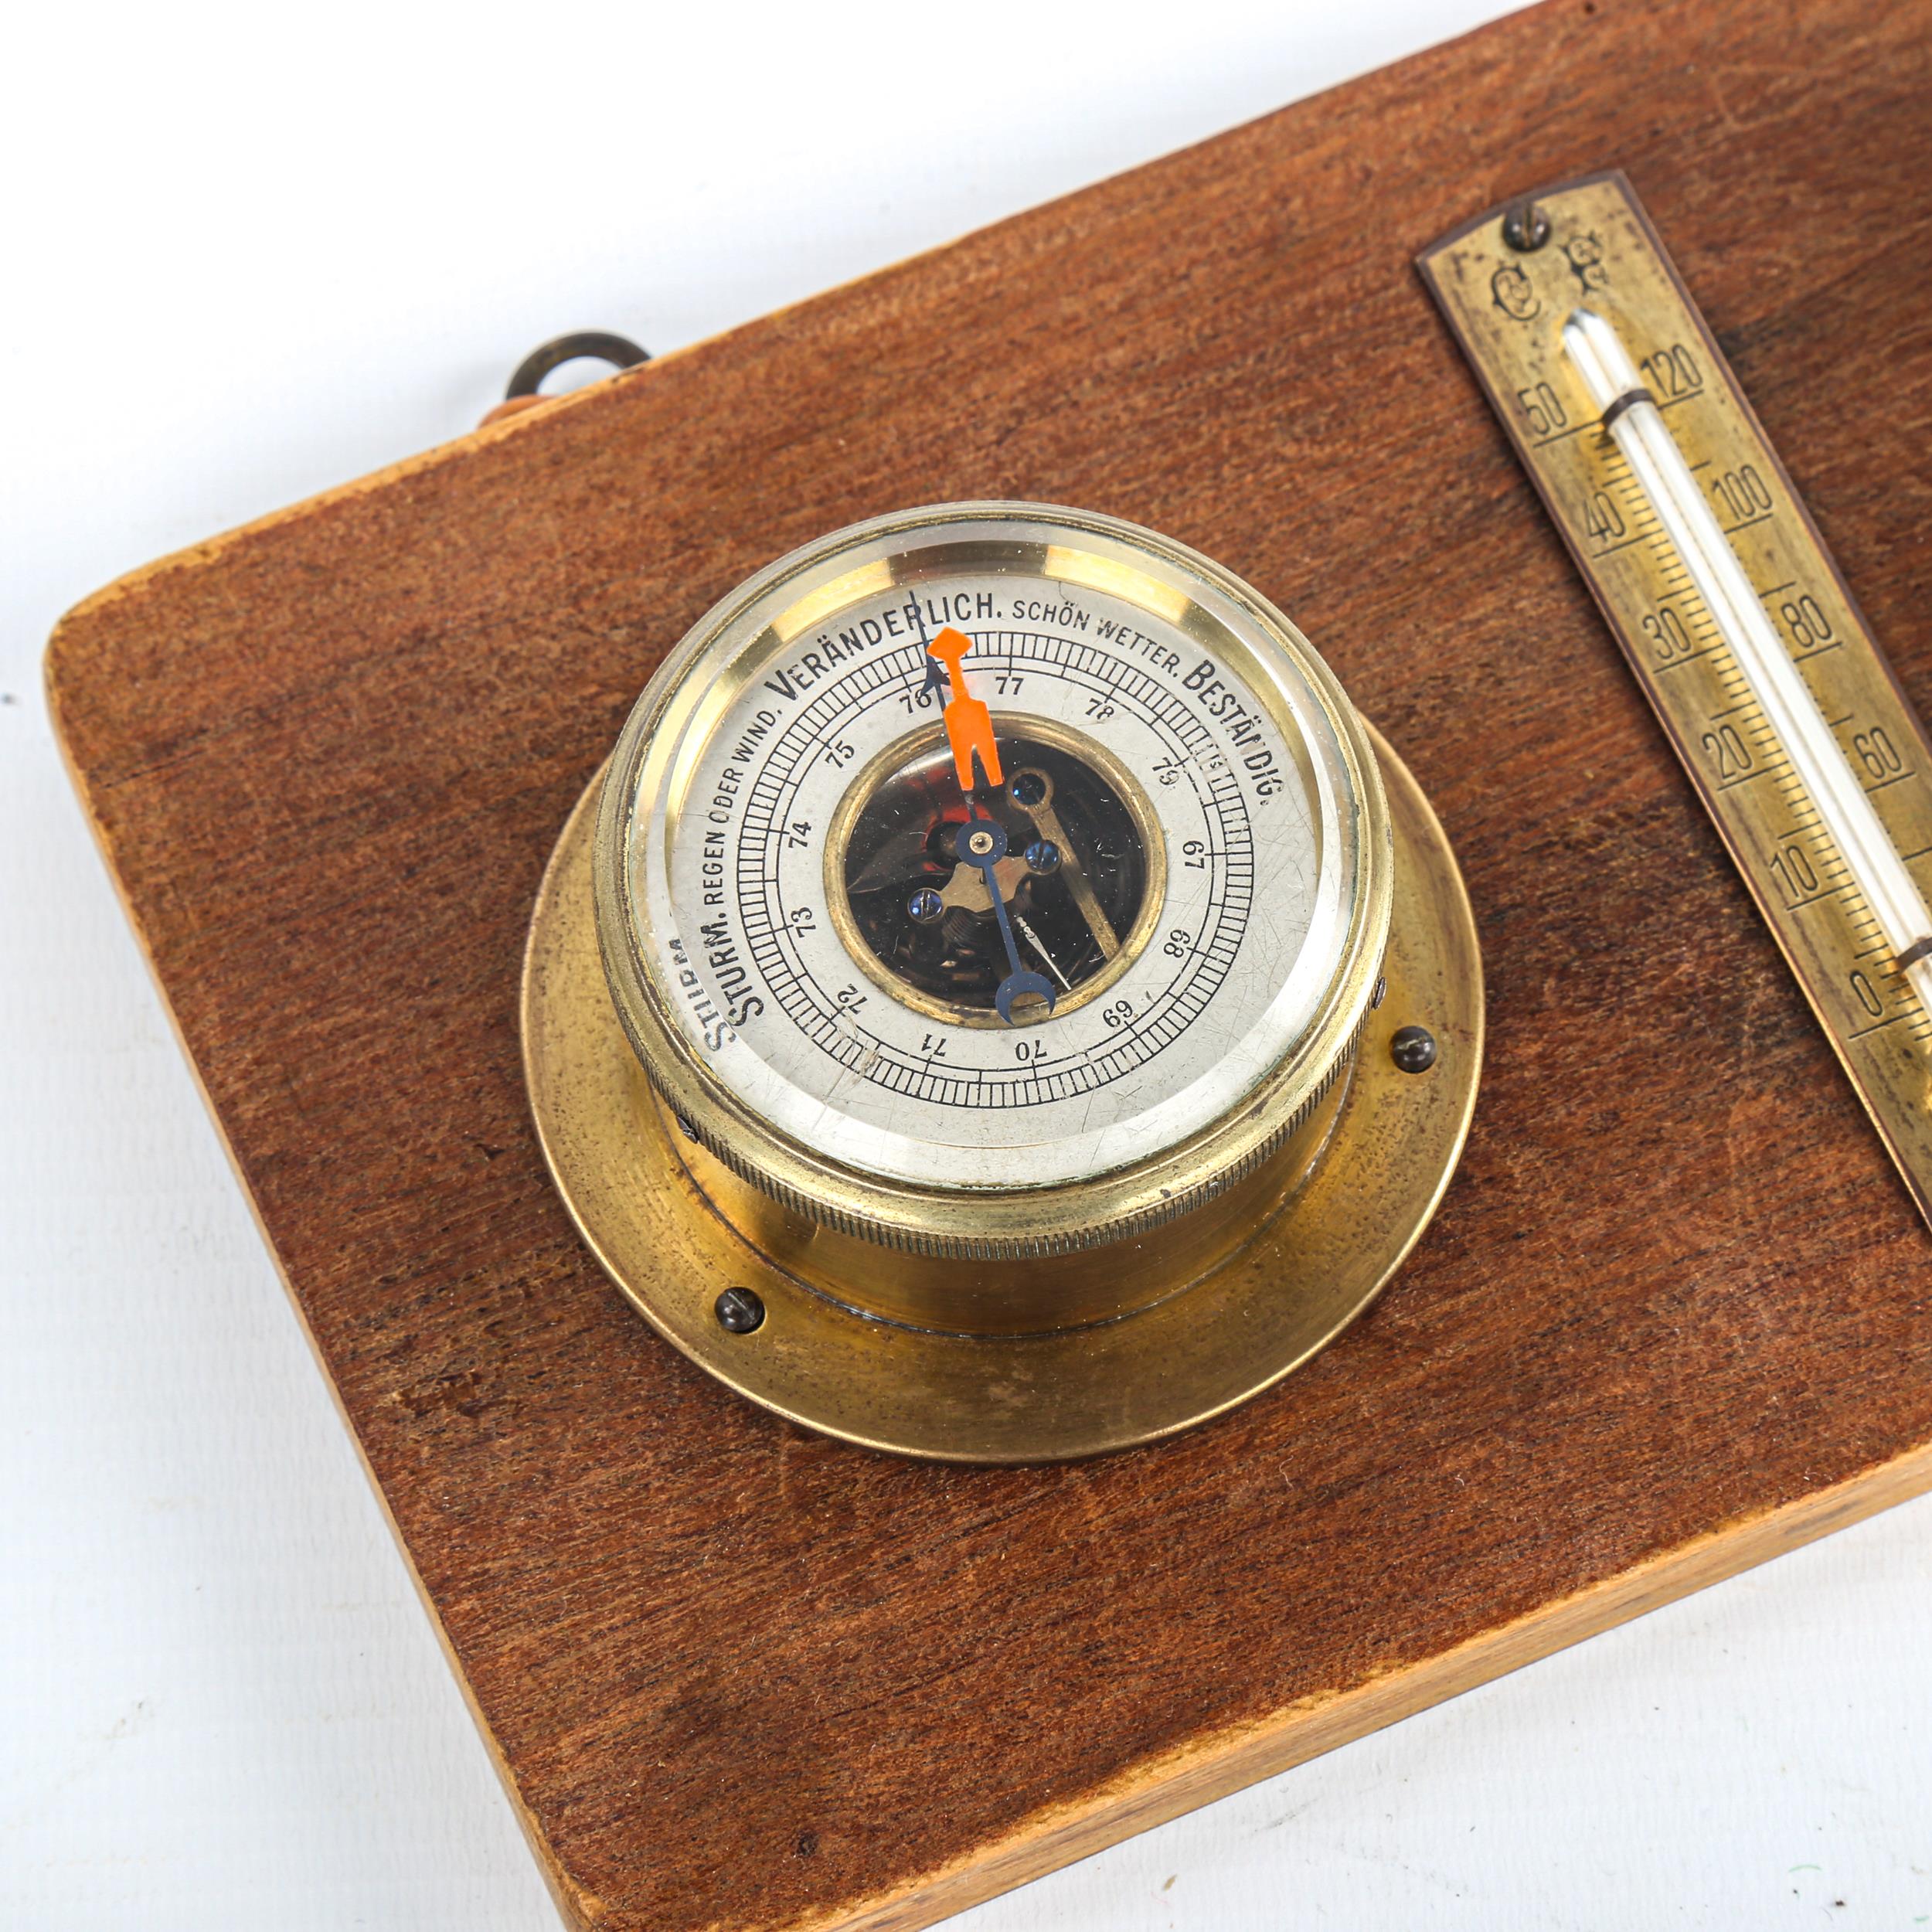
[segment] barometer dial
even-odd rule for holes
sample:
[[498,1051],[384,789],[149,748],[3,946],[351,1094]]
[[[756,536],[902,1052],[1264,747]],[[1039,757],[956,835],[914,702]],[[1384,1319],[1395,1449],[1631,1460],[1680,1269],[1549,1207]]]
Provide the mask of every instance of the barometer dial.
[[1301,1120],[1342,1064],[1368,1006],[1389,922],[1389,837],[1374,757],[1340,689],[1288,621],[1217,566],[1149,532],[1098,515],[989,503],[918,510],[842,531],[775,563],[709,614],[654,678],[620,739],[602,798],[595,862],[599,936],[617,1011],[645,1067],[686,1128],[742,1174],[822,1223],[929,1253],[1026,1253],[1094,1243],[1182,1210],[1248,1170]]

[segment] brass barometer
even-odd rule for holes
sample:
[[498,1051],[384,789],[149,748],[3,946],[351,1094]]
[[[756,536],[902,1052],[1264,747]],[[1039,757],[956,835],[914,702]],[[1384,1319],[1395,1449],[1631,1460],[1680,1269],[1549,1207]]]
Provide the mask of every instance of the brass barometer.
[[1044,1460],[1128,1445],[1205,1420],[1279,1379],[1365,1307],[1427,1224],[1460,1150],[1474,1097],[1482,1034],[1479,958],[1461,883],[1427,802],[1291,623],[1228,572],[1169,540],[1108,517],[1028,504],[970,503],[906,512],[835,533],[773,564],[707,614],[653,677],[552,859],[533,922],[523,999],[526,1063],[539,1128],[563,1199],[612,1277],[664,1335],[742,1393],[818,1429],[883,1449],[966,1461]]

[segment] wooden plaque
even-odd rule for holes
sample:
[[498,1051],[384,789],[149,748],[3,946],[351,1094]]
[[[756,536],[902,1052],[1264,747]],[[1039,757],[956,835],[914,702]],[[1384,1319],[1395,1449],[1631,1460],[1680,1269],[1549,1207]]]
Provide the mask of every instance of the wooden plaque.
[[[1932,1482],[1932,1248],[1410,264],[1420,245],[1508,193],[1613,164],[1631,173],[1915,700],[1931,696],[1932,6],[1556,0],[1452,45],[166,560],[100,594],[63,624],[49,661],[55,712],[88,807],[233,1155],[543,1863],[573,1924],[642,1930],[918,1925]],[[514,1020],[525,922],[556,833],[659,656],[713,600],[774,555],[840,523],[920,501],[994,496],[1065,501],[1149,523],[1216,556],[1287,608],[1426,785],[1461,855],[1486,947],[1491,1044],[1472,1140],[1440,1220],[1373,1312],[1311,1366],[1230,1418],[1165,1445],[1083,1465],[1018,1471],[916,1466],[820,1440],[732,1398],[656,1339],[597,1272],[550,1189],[526,1111]]]

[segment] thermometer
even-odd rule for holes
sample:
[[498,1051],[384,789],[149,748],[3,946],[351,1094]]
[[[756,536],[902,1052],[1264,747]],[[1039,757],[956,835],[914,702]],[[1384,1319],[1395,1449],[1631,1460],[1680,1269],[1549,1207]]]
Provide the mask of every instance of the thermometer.
[[1425,251],[1418,264],[1920,1208],[1932,1216],[1932,753],[1803,505],[1628,182],[1614,172],[1559,187],[1481,215]]

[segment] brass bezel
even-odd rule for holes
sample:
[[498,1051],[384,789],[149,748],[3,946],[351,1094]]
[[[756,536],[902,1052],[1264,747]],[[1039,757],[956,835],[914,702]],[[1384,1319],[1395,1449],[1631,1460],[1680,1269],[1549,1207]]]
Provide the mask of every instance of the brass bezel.
[[[716,606],[662,664],[627,721],[605,774],[596,832],[594,867],[597,930],[614,1006],[632,1047],[676,1117],[719,1159],[797,1212],[832,1227],[917,1253],[1001,1258],[1070,1251],[1123,1237],[1182,1214],[1253,1169],[1308,1117],[1354,1043],[1369,1009],[1388,937],[1393,862],[1389,813],[1376,760],[1357,716],[1332,675],[1290,621],[1220,565],[1156,533],[1097,513],[1023,502],[941,505],[888,515],[833,533],[780,560]],[[1293,756],[1308,757],[1301,726],[1263,653],[1211,606],[1220,602],[1280,653],[1327,726],[1354,818],[1351,910],[1325,1000],[1295,1046],[1219,1119],[1159,1152],[1076,1182],[972,1194],[858,1171],[777,1129],[719,1082],[689,1046],[671,1010],[671,992],[638,944],[630,866],[641,802],[662,793],[672,825],[696,774],[692,743],[792,641],[835,611],[893,585],[978,568],[1003,570],[1104,591],[1138,603],[1239,664],[1255,696],[1271,710]],[[735,627],[757,617],[760,627],[721,665],[703,662]],[[832,560],[871,550],[830,580],[821,575]]]
[[[1016,1013],[1015,1024],[1023,1026],[1075,1012],[1111,988],[1140,956],[1156,930],[1165,903],[1167,875],[1166,845],[1145,791],[1113,754],[1088,737],[1058,723],[1023,713],[1002,713],[1002,722],[1019,733],[1087,763],[1104,777],[1126,805],[1141,841],[1147,875],[1140,911],[1112,959],[1046,1012]],[[922,993],[894,975],[866,944],[856,924],[846,889],[846,853],[853,825],[877,784],[914,757],[945,745],[944,725],[934,721],[906,733],[873,757],[848,786],[828,829],[823,871],[826,903],[835,929],[855,964],[888,995],[917,1012],[955,1026],[985,1029],[1007,1025],[992,1012],[957,1006]]]

